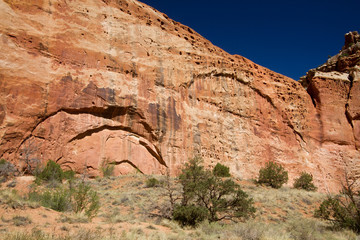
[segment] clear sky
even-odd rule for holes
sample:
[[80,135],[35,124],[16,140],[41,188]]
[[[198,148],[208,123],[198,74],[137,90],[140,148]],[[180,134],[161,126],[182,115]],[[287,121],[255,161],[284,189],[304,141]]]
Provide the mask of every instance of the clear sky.
[[314,68],[326,62],[327,58],[338,53],[344,43],[344,36],[348,31],[360,31],[360,0],[313,0],[291,1],[275,0],[271,1],[259,0],[215,0],[139,0],[168,15],[172,19],[192,28],[215,45],[232,54],[239,54],[263,66],[297,80],[306,73],[309,69]]

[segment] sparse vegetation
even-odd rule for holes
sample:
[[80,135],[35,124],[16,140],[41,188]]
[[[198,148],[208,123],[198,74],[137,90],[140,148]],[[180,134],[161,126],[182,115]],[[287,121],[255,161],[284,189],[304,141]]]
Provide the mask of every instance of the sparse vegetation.
[[[270,240],[281,239],[294,240],[313,239],[326,240],[330,239],[343,240],[357,240],[356,234],[350,230],[344,230],[334,231],[329,228],[329,223],[325,221],[311,217],[318,205],[327,197],[323,194],[318,192],[311,192],[286,187],[276,190],[269,188],[258,187],[250,181],[240,180],[244,183],[242,188],[253,197],[257,210],[254,218],[244,222],[222,221],[209,222],[208,220],[198,221],[195,228],[181,228],[181,222],[166,219],[160,214],[161,208],[169,209],[168,195],[163,195],[166,191],[162,188],[143,188],[149,177],[137,174],[108,178],[101,178],[97,180],[90,180],[86,182],[98,195],[101,200],[101,208],[95,221],[90,222],[84,211],[80,214],[69,210],[61,213],[40,208],[18,195],[13,189],[0,191],[0,206],[10,210],[15,208],[15,212],[0,217],[0,238],[10,240],[26,239],[55,240],[70,239],[74,240],[95,239],[195,239],[265,239]],[[171,178],[167,176],[151,176],[157,179],[165,186],[168,178],[175,198],[182,197],[182,186],[178,178]],[[16,226],[12,218],[16,216],[24,216],[32,220],[31,224]],[[36,187],[38,191],[55,191],[56,188],[50,189],[41,185]],[[81,180],[75,178],[72,187],[76,188]],[[68,180],[61,185],[65,189],[70,189]],[[40,214],[35,217],[31,213],[32,209]],[[177,199],[177,205],[181,206],[181,202]],[[32,226],[37,229],[31,230]],[[6,232],[7,228],[11,229]]]
[[229,177],[231,176],[229,171],[229,167],[226,166],[219,163],[217,163],[215,167],[213,169],[213,174],[218,177]]
[[273,188],[279,189],[284,183],[287,183],[288,179],[288,172],[281,165],[271,161],[267,162],[265,167],[260,169],[259,173],[259,177],[257,182],[260,184],[264,184]]
[[334,196],[329,195],[326,200],[323,201],[320,206],[315,213],[315,217],[324,219],[330,222],[335,228],[340,229],[345,228],[353,230],[355,232],[360,233],[360,191],[353,190],[355,181],[351,182],[346,177],[346,183],[343,187],[340,195]]
[[[318,192],[306,191],[284,187],[277,190],[257,186],[253,182],[216,176],[212,169],[205,169],[202,165],[201,159],[192,159],[184,168],[179,178],[173,178],[169,176],[146,176],[138,174],[85,181],[71,177],[69,181],[64,181],[51,189],[45,180],[46,185],[33,185],[33,191],[26,197],[14,189],[9,189],[6,184],[0,192],[0,206],[13,212],[0,217],[0,238],[9,240],[18,239],[47,239],[51,240],[70,239],[203,239],[285,239],[293,240],[312,239],[328,240],[326,239],[357,240],[356,234],[351,230],[343,230],[341,226],[334,224],[331,220],[325,221],[311,217],[317,207],[327,196]],[[237,207],[231,207],[229,202],[240,202],[233,199],[244,199],[242,203],[236,206],[246,209],[256,203],[257,212],[247,211],[248,217],[239,217],[243,211],[236,212]],[[62,212],[49,211],[38,207],[42,205]],[[152,182],[163,187],[142,187]],[[333,196],[344,203],[345,195]],[[241,195],[245,190],[253,199]],[[330,230],[329,225],[336,226],[337,231]],[[357,192],[353,192],[354,199],[358,199]],[[98,216],[95,221],[89,222],[95,215]],[[182,228],[187,225],[196,226],[191,228]],[[172,195],[173,205],[168,200]],[[241,189],[237,183],[244,183]],[[91,190],[95,194],[89,198]],[[31,231],[32,226],[39,228]],[[91,207],[91,198],[95,202]],[[98,209],[100,201],[103,207]],[[46,221],[34,221],[42,218]],[[252,215],[255,219],[247,220]],[[211,206],[212,210],[205,206]]]
[[299,178],[295,179],[294,186],[294,188],[301,189],[303,189],[307,191],[316,191],[317,189],[313,182],[313,177],[311,174],[304,172],[302,172]]

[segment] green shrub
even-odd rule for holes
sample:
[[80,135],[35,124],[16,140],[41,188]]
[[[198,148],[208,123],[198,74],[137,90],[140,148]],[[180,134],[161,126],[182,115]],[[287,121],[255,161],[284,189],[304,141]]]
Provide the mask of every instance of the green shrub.
[[175,205],[173,215],[173,219],[178,222],[183,226],[195,226],[197,225],[201,222],[208,218],[208,212],[206,208],[204,207],[192,205],[188,205],[184,206],[180,205]]
[[[199,164],[203,161],[199,158],[193,158],[185,166],[179,178],[180,183],[182,186],[182,195],[180,198],[181,202],[180,207],[174,207],[173,218],[175,219],[175,213],[177,213],[176,219],[180,219],[181,225],[185,222],[189,225],[197,222],[203,220],[204,216],[211,222],[227,219],[232,219],[236,218],[244,220],[254,215],[255,209],[253,206],[253,201],[245,192],[241,190],[240,186],[230,179],[223,180],[223,179],[213,174],[214,171],[206,170]],[[185,215],[178,213],[181,209],[186,210]],[[207,215],[202,214],[204,208],[207,212]],[[192,217],[194,218],[193,220],[189,219]]]
[[349,181],[347,180],[346,184],[347,185],[343,186],[342,194],[334,197],[330,196],[325,200],[321,203],[320,207],[316,210],[314,216],[328,221],[333,224],[334,228],[345,228],[350,229],[357,233],[360,233],[360,192],[358,191],[355,192],[353,189],[353,184],[349,184]]
[[59,188],[58,189],[48,190],[42,193],[36,191],[30,192],[28,197],[30,201],[37,202],[41,204],[41,205],[45,207],[50,208],[56,211],[62,212],[71,210],[71,195],[69,189]]
[[64,172],[64,179],[71,180],[73,180],[75,177],[75,172],[72,170],[68,170]]
[[307,191],[316,191],[317,187],[313,184],[313,177],[311,174],[304,172],[302,172],[300,177],[296,179],[295,180],[294,184],[294,188],[301,189],[303,189]]
[[82,182],[73,190],[72,195],[73,210],[75,213],[84,212],[90,219],[96,216],[100,207],[99,197],[96,191],[92,190],[90,186],[83,182]]
[[272,162],[267,162],[265,167],[260,169],[259,174],[259,178],[257,182],[260,184],[264,184],[269,186],[273,188],[279,188],[285,183],[288,181],[288,173],[281,165],[271,161]]
[[158,187],[160,184],[159,180],[158,180],[155,178],[150,178],[146,180],[146,185],[145,185],[147,188]]
[[226,166],[219,163],[217,163],[213,170],[213,174],[216,176],[221,177],[229,177],[231,176],[229,171],[229,167]]
[[43,170],[36,174],[36,178],[35,182],[38,184],[39,184],[43,181],[48,182],[57,182],[61,183],[64,178],[64,173],[59,164],[51,160],[49,160]]
[[103,176],[104,177],[108,177],[112,176],[114,171],[115,165],[111,163],[109,159],[104,159],[101,165],[101,168],[100,168],[102,172]]
[[80,182],[73,188],[70,184],[70,188],[58,187],[60,188],[47,190],[43,192],[34,191],[29,193],[28,200],[39,203],[43,206],[60,212],[69,211],[73,211],[76,213],[84,212],[87,217],[91,219],[97,215],[100,205],[99,197],[96,191],[92,190],[90,186],[84,182]]

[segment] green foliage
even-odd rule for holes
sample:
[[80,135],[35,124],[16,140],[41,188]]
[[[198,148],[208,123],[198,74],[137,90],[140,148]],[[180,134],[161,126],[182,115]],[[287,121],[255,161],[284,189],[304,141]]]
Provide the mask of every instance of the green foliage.
[[104,159],[101,165],[101,168],[100,168],[102,172],[103,176],[104,177],[108,177],[112,176],[114,171],[115,165],[111,163],[109,159]]
[[81,212],[85,212],[85,213],[90,219],[97,215],[97,213],[100,207],[99,197],[96,192],[92,190],[90,186],[83,182],[82,182],[78,184],[78,186],[73,190],[72,194],[73,202],[72,200],[73,206],[73,211],[77,213]]
[[[200,165],[202,160],[199,158],[193,158],[185,166],[179,178],[183,190],[181,198],[181,206],[175,205],[174,210],[173,217],[179,220],[182,225],[189,225],[193,226],[201,220],[207,219],[211,222],[226,219],[231,219],[236,218],[244,220],[254,215],[255,209],[253,206],[253,200],[244,192],[240,188],[240,186],[230,179],[223,180],[219,177],[215,175],[212,171],[206,170]],[[179,213],[180,209],[185,210],[182,215]],[[203,209],[206,209],[207,215],[203,214]]]
[[146,186],[147,188],[158,187],[160,184],[159,180],[158,180],[155,178],[150,178],[146,180]]
[[59,164],[51,160],[49,160],[43,170],[36,174],[36,178],[35,182],[38,184],[39,184],[43,181],[48,182],[57,182],[61,183],[64,178],[64,173]]
[[183,205],[175,205],[173,213],[173,219],[178,222],[183,226],[195,226],[199,224],[201,222],[208,218],[208,212],[206,208],[201,206],[191,205],[181,206]]
[[72,170],[67,170],[66,172],[65,170],[63,177],[64,175],[64,179],[71,180],[75,179],[75,172]]
[[218,177],[229,177],[231,176],[229,171],[229,167],[226,166],[219,163],[217,163],[213,170],[213,174]]
[[279,188],[285,183],[288,181],[288,173],[281,165],[271,161],[272,162],[267,162],[265,167],[260,169],[258,183],[267,185],[273,188]]
[[99,197],[96,191],[92,190],[89,184],[82,182],[73,187],[67,188],[61,187],[54,189],[50,189],[43,192],[35,191],[30,192],[28,196],[28,200],[39,203],[43,206],[61,212],[70,211],[74,211],[75,213],[84,212],[87,217],[91,219],[97,215],[100,205]]
[[304,172],[302,172],[300,177],[296,179],[295,180],[294,184],[294,188],[301,189],[303,189],[307,191],[316,191],[317,189],[317,188],[313,183],[313,177],[311,174]]
[[342,194],[334,197],[330,196],[322,202],[320,206],[316,211],[314,216],[331,222],[335,228],[345,228],[353,230],[355,232],[360,233],[360,191],[354,192],[353,188],[353,184],[351,184],[347,181],[346,186],[343,186]]
[[45,207],[50,208],[56,211],[62,212],[71,210],[71,195],[69,190],[68,189],[60,188],[56,188],[58,189],[48,190],[42,193],[35,191],[29,193],[28,197],[30,201],[37,202],[41,204],[41,205]]

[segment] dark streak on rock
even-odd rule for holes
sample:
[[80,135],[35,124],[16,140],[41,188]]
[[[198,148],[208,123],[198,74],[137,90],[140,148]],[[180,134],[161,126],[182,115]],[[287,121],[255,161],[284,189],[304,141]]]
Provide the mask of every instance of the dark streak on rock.
[[0,106],[0,126],[2,124],[6,115],[4,107],[1,105]]
[[144,174],[135,164],[128,160],[123,160],[119,162],[116,162],[113,164],[118,165],[126,163],[130,165],[135,169],[141,173]]

